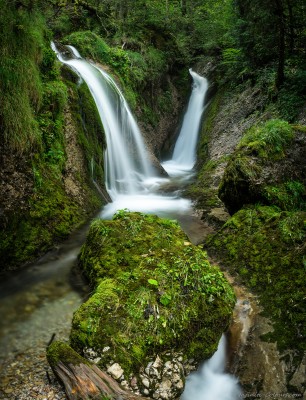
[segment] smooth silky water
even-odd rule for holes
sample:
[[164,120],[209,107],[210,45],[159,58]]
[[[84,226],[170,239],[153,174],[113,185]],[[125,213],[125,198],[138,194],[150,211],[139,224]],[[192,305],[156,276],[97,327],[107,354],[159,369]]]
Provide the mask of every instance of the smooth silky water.
[[[150,162],[150,157],[137,124],[120,90],[114,81],[106,72],[82,59],[77,50],[69,46],[75,58],[67,59],[51,44],[60,61],[72,68],[86,83],[96,103],[105,131],[107,146],[105,157],[106,188],[112,200],[100,213],[101,218],[110,219],[117,210],[124,209],[156,214],[162,217],[177,219],[192,241],[196,243],[202,226],[200,221],[194,217],[191,201],[180,197],[180,191],[165,195],[160,194],[163,186],[167,185],[174,179],[184,183],[189,180],[193,173],[192,169],[196,160],[196,145],[204,107],[204,100],[208,85],[207,80],[190,69],[189,72],[193,79],[193,87],[188,106],[174,150],[172,158],[161,164],[170,177],[164,178],[157,176]],[[69,241],[57,251],[51,253],[38,263],[23,271],[14,274],[2,284],[0,315],[2,323],[0,334],[0,355],[3,361],[10,356],[26,352],[32,346],[44,347],[53,332],[67,334],[67,322],[61,319],[71,320],[72,314],[82,301],[80,293],[71,284],[71,269],[74,264],[86,231],[84,228],[80,233]],[[224,359],[225,349],[222,338],[217,352],[208,363],[204,365],[203,370],[191,375],[186,384],[182,400],[237,400],[239,393],[236,379],[224,373],[225,363]],[[226,383],[224,390],[229,396],[215,395],[217,389],[207,389],[214,381],[218,387],[221,381]],[[223,354],[222,365],[217,372],[209,367],[219,354]],[[61,324],[66,326],[65,330],[61,329]]]

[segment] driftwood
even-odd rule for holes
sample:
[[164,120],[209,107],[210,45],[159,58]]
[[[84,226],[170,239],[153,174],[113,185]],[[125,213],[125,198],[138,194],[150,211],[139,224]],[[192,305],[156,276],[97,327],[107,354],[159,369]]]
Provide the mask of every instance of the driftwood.
[[47,348],[47,357],[50,365],[54,373],[60,382],[64,386],[68,400],[73,400],[102,399],[109,400],[149,400],[142,397],[122,389],[116,381],[107,374],[99,369],[97,366],[89,362],[74,351],[71,347],[64,343],[60,342],[54,342]]

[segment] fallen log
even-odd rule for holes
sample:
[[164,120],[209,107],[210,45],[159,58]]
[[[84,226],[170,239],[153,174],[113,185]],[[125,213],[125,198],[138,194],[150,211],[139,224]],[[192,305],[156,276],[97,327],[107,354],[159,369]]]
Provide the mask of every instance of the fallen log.
[[114,379],[74,351],[68,344],[55,341],[47,349],[47,359],[55,375],[64,387],[68,400],[85,400],[89,399],[104,400],[147,400],[149,399],[134,394],[130,392],[123,390]]

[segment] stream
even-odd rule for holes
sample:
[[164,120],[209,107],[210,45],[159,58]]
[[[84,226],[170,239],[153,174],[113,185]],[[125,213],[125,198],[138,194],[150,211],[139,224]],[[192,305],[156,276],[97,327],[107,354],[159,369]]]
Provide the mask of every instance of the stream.
[[[101,210],[99,217],[109,220],[117,210],[126,208],[132,211],[140,211],[178,220],[182,228],[194,244],[200,243],[210,231],[209,227],[202,222],[193,212],[191,201],[180,196],[180,188],[192,175],[192,169],[196,160],[196,146],[204,105],[205,94],[208,88],[208,81],[190,69],[190,74],[193,80],[193,87],[181,130],[171,160],[164,161],[161,165],[168,173],[168,178],[157,176],[151,164],[149,155],[136,122],[120,90],[111,77],[98,67],[83,60],[77,50],[70,46],[73,57],[67,57],[57,51],[56,46],[51,44],[60,61],[74,70],[87,84],[96,103],[105,130],[107,145],[105,157],[106,187],[112,201]],[[73,313],[85,299],[87,289],[78,275],[73,273],[78,253],[88,229],[88,224],[73,235],[64,243],[27,268],[4,277],[0,285],[0,350],[1,370],[0,399],[65,399],[64,393],[55,381],[45,359],[45,349],[55,332],[57,340],[67,340]],[[225,336],[221,338],[217,353],[196,373],[189,377],[182,400],[237,400],[241,394],[237,379],[225,372],[226,358]],[[163,194],[163,187],[174,181],[177,189],[171,194]]]

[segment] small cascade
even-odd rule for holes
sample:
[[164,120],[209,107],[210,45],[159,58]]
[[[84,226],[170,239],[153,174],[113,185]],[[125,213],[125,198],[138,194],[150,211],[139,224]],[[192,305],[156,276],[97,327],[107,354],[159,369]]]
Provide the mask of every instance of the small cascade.
[[203,365],[198,371],[190,374],[187,379],[184,391],[181,397],[181,400],[238,400],[243,396],[237,378],[225,372],[226,360],[226,339],[224,335],[222,335],[216,353],[207,361]]
[[118,195],[125,194],[131,195],[140,193],[144,191],[143,181],[153,175],[153,170],[149,162],[149,158],[140,131],[127,103],[118,87],[114,81],[106,72],[82,59],[77,50],[73,46],[68,46],[72,52],[75,58],[68,59],[58,51],[54,43],[52,43],[52,47],[60,61],[66,64],[76,71],[86,83],[94,99],[102,121],[105,132],[107,145],[107,149],[105,153],[105,169],[106,179],[105,184],[108,192],[112,200],[115,200]]
[[170,176],[175,176],[185,174],[190,171],[191,171],[196,161],[196,149],[203,111],[204,111],[204,102],[208,87],[208,83],[207,79],[199,75],[191,69],[188,69],[193,79],[193,87],[186,113],[185,113],[181,129],[173,151],[172,159],[161,164]]

